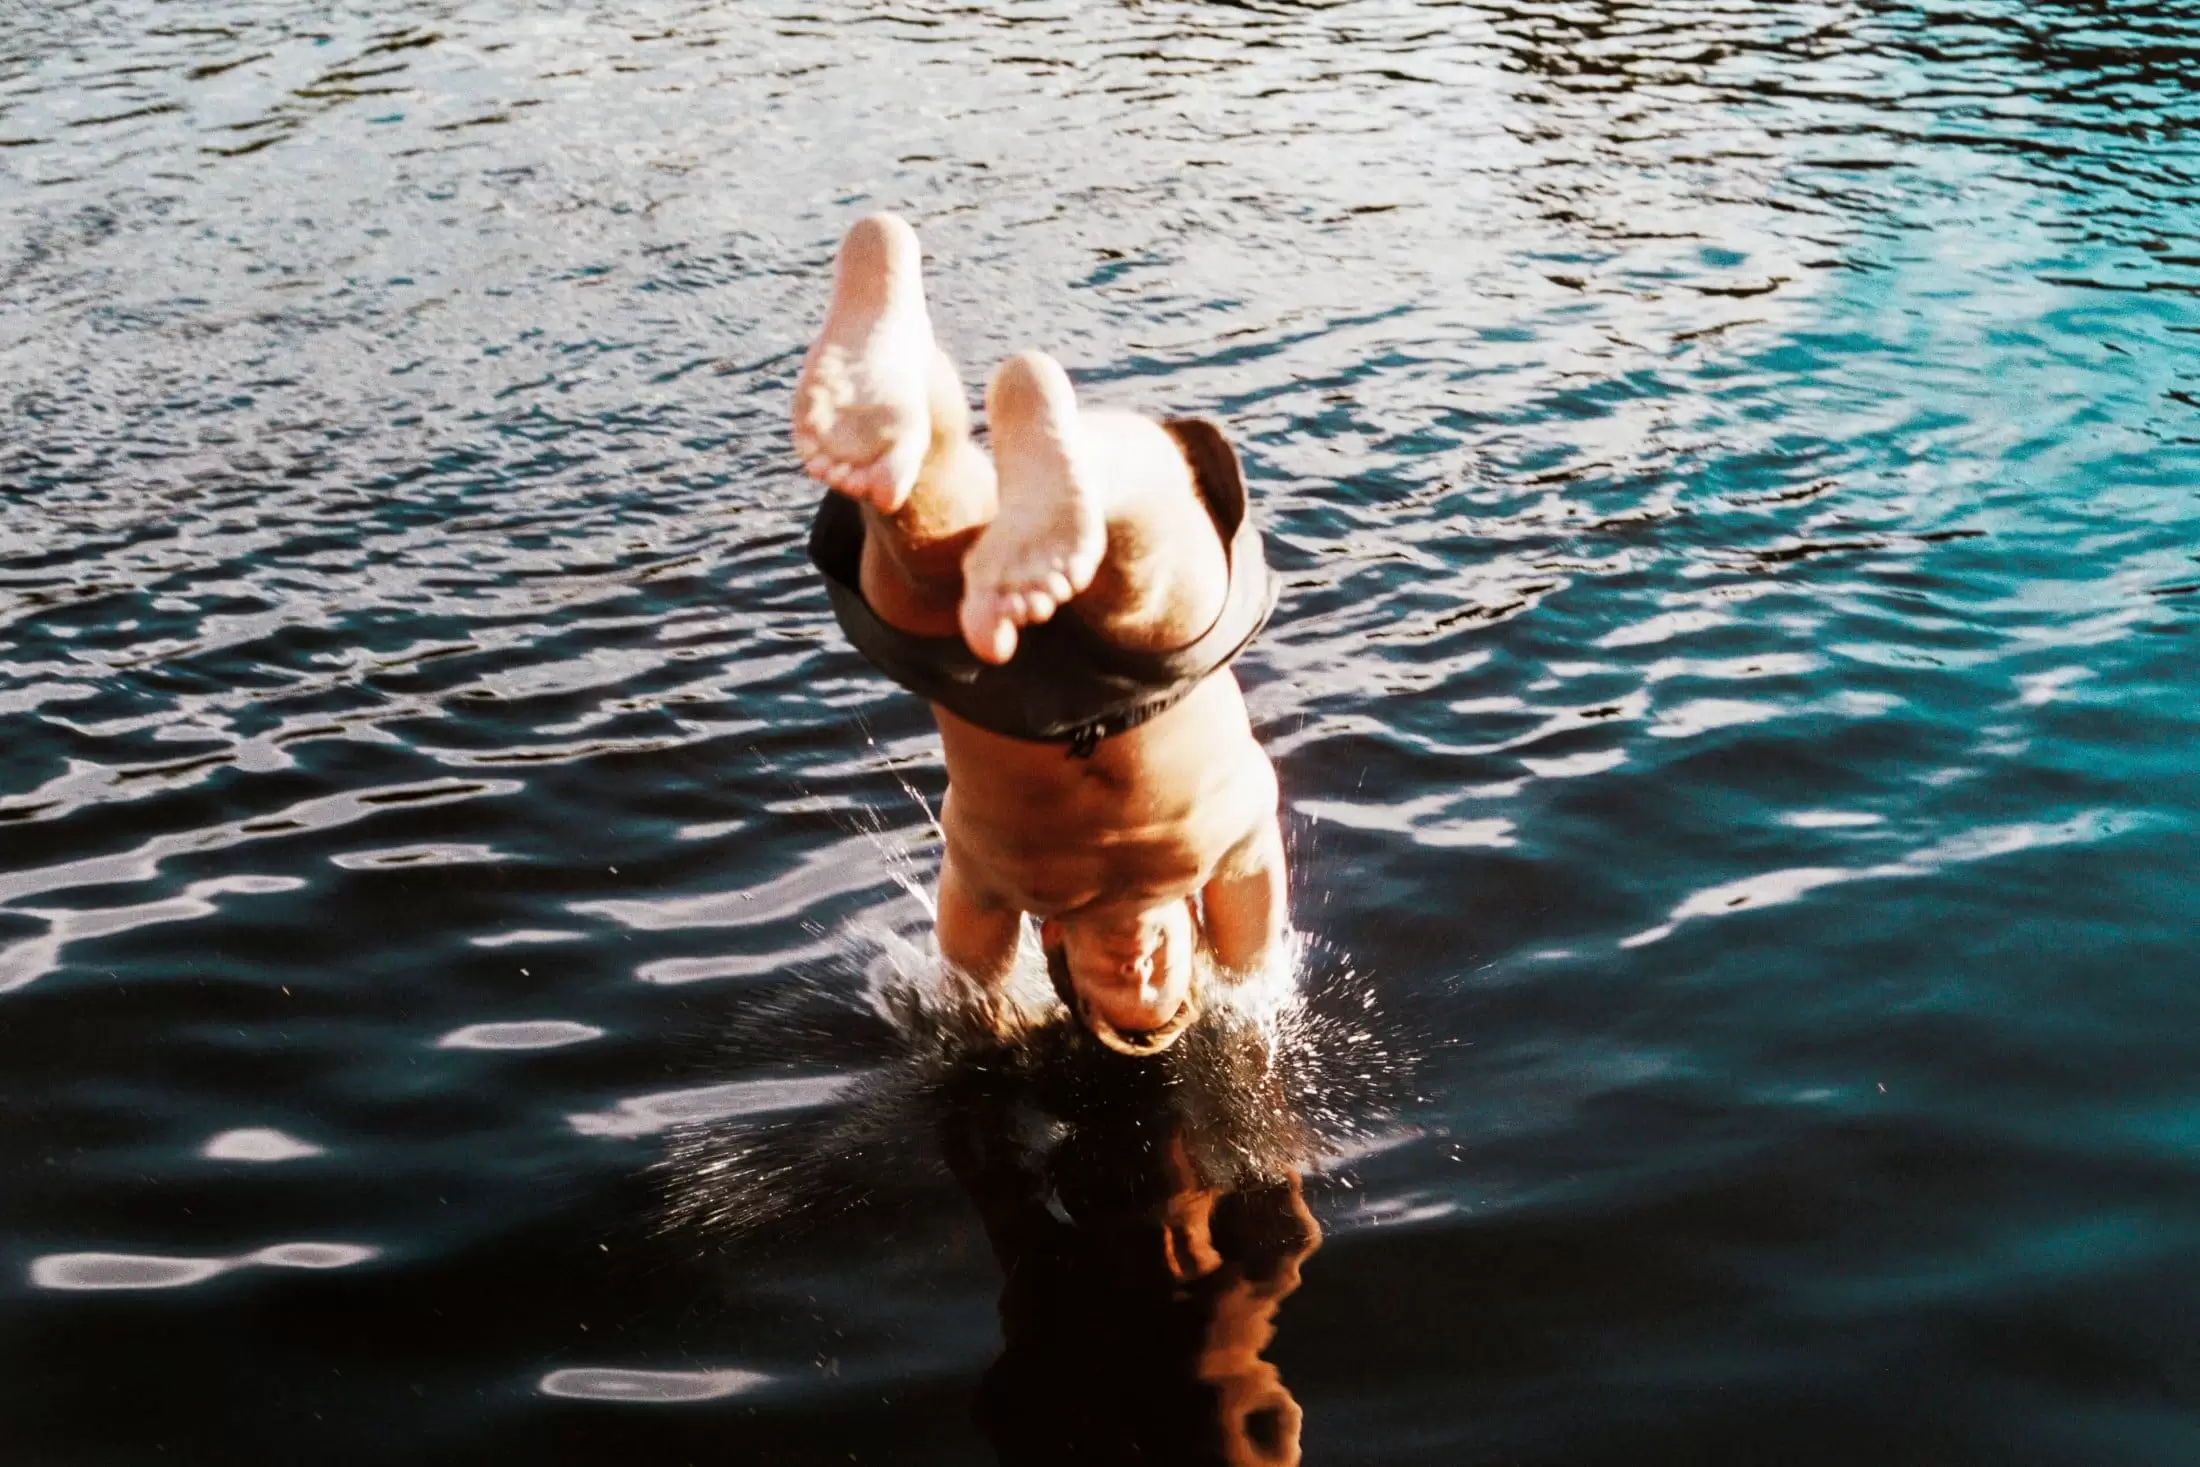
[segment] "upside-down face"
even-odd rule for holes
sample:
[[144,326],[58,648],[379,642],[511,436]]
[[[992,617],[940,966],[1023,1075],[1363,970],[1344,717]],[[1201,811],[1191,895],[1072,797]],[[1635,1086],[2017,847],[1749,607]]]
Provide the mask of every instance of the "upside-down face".
[[1108,1037],[1103,1025],[1124,1037],[1168,1032],[1191,1004],[1198,931],[1189,898],[1147,908],[1109,907],[1048,920],[1041,928],[1042,946],[1061,952],[1082,1019],[1104,1039]]

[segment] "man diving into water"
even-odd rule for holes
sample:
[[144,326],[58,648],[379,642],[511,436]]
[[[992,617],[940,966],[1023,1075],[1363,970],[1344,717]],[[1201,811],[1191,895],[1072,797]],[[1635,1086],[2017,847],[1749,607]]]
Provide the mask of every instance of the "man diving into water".
[[985,390],[992,456],[973,442],[962,379],[932,337],[915,232],[895,215],[860,220],[842,241],[830,309],[796,386],[793,431],[806,471],[829,488],[809,545],[849,640],[886,675],[932,702],[950,782],[939,816],[946,844],[935,903],[939,954],[991,1009],[1013,969],[1026,913],[1036,918],[1056,991],[1101,1042],[1126,1054],[1160,1053],[1199,1016],[1202,985],[1262,971],[1280,954],[1288,913],[1275,772],[1254,738],[1230,662],[1267,620],[1275,595],[1234,453],[1213,424],[1081,409],[1062,367],[1038,352],[1003,361]]

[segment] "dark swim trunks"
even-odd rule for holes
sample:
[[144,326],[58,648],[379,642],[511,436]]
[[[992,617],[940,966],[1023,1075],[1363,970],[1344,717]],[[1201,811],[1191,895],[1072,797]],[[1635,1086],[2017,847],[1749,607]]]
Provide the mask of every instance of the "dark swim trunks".
[[1109,644],[1066,608],[1044,624],[1021,629],[1016,655],[999,667],[978,661],[961,638],[913,636],[887,625],[870,608],[859,587],[865,524],[860,504],[844,495],[827,494],[812,525],[809,556],[825,577],[835,615],[852,645],[886,677],[970,723],[1010,738],[1068,744],[1071,755],[1088,758],[1099,742],[1153,719],[1189,695],[1204,679],[1233,660],[1267,623],[1279,590],[1265,562],[1236,455],[1217,426],[1199,418],[1164,422],[1184,453],[1228,555],[1230,579],[1224,607],[1208,631],[1184,648],[1164,653],[1133,652]]

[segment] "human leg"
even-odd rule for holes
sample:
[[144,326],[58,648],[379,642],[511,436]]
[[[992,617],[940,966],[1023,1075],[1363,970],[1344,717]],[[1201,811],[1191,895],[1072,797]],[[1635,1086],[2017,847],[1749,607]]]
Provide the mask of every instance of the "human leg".
[[874,611],[891,626],[920,635],[954,635],[965,554],[996,510],[993,462],[970,438],[970,412],[959,375],[934,339],[923,295],[920,246],[913,230],[895,215],[868,216],[850,228],[839,251],[832,302],[796,387],[793,421],[794,441],[810,476],[863,504],[866,524],[862,588]]
[[1017,628],[1043,622],[1067,604],[1092,628],[1129,649],[1160,651],[1186,644],[1211,624],[1228,589],[1228,564],[1180,448],[1161,425],[1129,414],[1081,411],[1060,365],[1035,352],[1002,363],[987,390],[995,453],[1014,479],[1004,494],[994,463],[970,438],[970,417],[959,376],[933,337],[923,295],[921,246],[905,220],[882,213],[856,222],[842,241],[828,316],[806,358],[795,396],[794,439],[808,474],[864,504],[867,528],[862,590],[882,620],[920,636],[963,633],[977,655],[1001,663],[1013,655]]

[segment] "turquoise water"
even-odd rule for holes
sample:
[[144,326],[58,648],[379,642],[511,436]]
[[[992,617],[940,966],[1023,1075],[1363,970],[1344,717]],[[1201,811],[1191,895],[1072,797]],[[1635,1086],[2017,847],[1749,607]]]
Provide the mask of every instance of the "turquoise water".
[[[941,335],[974,379],[1009,351],[1052,350],[1093,400],[1224,421],[1254,477],[1286,599],[1242,673],[1281,776],[1323,1013],[1371,1005],[1365,1063],[1340,1039],[1303,1072],[1343,1139],[1285,1189],[1237,1188],[1228,1274],[1276,1307],[1261,1353],[1315,1463],[2164,1462],[2200,1460],[2200,1074],[2193,851],[2200,699],[2200,6],[2082,5],[815,5],[106,3],[0,8],[0,1349],[0,1456],[26,1463],[1136,1461],[1074,1389],[1077,1335],[1131,1361],[1152,1461],[1210,1450],[1181,1337],[1224,1304],[1109,1302],[1117,1118],[1167,1097],[1051,1098],[1073,1139],[1018,1213],[973,1130],[939,1124],[865,997],[936,848],[925,812],[944,782],[926,718],[845,650],[799,553],[809,494],[786,460],[786,399],[840,229],[878,207],[920,227]],[[771,1142],[734,1198],[660,1162]],[[722,1226],[664,1228],[697,1195]]]

